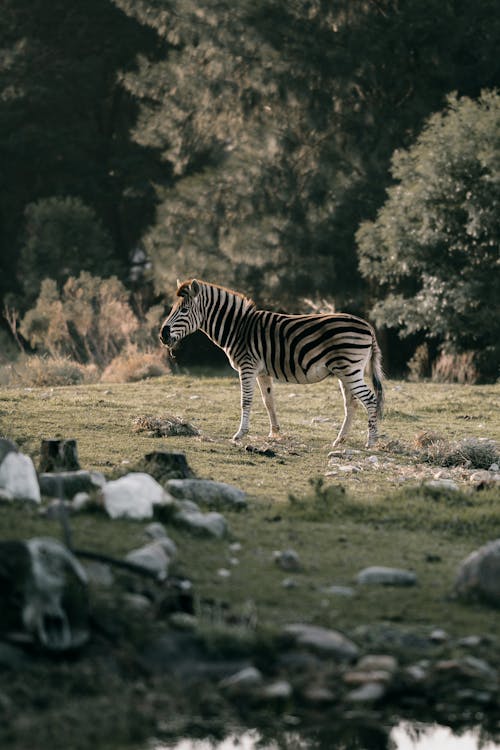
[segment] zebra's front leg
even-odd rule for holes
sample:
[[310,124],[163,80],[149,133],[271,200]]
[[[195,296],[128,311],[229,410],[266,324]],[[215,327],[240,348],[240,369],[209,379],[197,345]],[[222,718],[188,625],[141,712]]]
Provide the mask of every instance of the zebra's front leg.
[[270,430],[269,437],[277,437],[279,434],[280,428],[276,413],[274,399],[272,376],[261,374],[257,378],[263,401],[269,418],[270,426]]
[[231,440],[236,441],[241,439],[249,432],[250,414],[255,386],[256,376],[255,369],[241,368],[239,372],[241,392],[241,419],[239,428]]

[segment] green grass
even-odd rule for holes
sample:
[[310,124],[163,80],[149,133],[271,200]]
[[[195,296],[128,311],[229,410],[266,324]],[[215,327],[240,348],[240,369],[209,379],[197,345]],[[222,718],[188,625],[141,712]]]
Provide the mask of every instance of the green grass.
[[[500,386],[467,386],[387,382],[387,413],[382,425],[383,439],[379,450],[364,450],[366,419],[360,408],[348,447],[357,451],[348,460],[362,467],[359,473],[324,477],[329,467],[328,454],[342,417],[341,399],[333,381],[310,387],[277,386],[277,402],[284,433],[279,441],[267,440],[267,421],[260,398],[255,400],[251,433],[241,446],[229,441],[238,423],[239,393],[237,378],[177,375],[136,384],[75,386],[49,389],[5,389],[0,392],[0,415],[4,434],[18,442],[37,464],[41,438],[55,437],[77,438],[81,466],[112,476],[132,468],[147,452],[155,449],[182,450],[197,476],[236,484],[248,493],[251,505],[245,513],[228,513],[232,539],[242,542],[238,565],[231,565],[228,542],[199,541],[172,529],[180,550],[178,567],[194,580],[199,598],[221,597],[238,611],[252,602],[261,623],[274,625],[301,619],[348,629],[363,621],[396,620],[411,623],[443,624],[457,632],[480,628],[492,631],[495,615],[480,607],[480,623],[474,608],[448,602],[456,567],[463,557],[480,544],[500,535],[499,492],[470,492],[467,474],[456,468],[454,476],[464,489],[458,493],[422,490],[421,481],[434,476],[439,467],[421,461],[423,453],[414,448],[415,436],[425,430],[452,442],[474,437],[500,440]],[[142,540],[142,524],[111,521],[100,515],[83,515],[73,520],[75,545],[122,555]],[[325,597],[320,588],[332,583],[351,584],[360,568],[374,564],[412,567],[417,573],[420,584],[414,591],[360,589],[355,599],[345,602]],[[202,431],[201,437],[152,438],[133,432],[133,419],[143,415],[171,414],[188,420]],[[58,526],[22,509],[0,508],[4,539],[58,531]],[[295,589],[283,589],[282,580],[287,575],[272,562],[273,550],[293,547],[304,563]],[[273,459],[245,450],[247,445],[274,450]],[[231,569],[231,577],[222,580],[216,571],[223,566]],[[376,467],[365,460],[372,454],[380,460]],[[426,560],[438,554],[437,563]]]
[[[442,648],[443,657],[453,656],[455,638],[473,634],[486,636],[484,657],[499,664],[498,611],[480,604],[461,603],[452,597],[453,580],[460,561],[479,545],[500,536],[500,490],[472,491],[466,467],[436,465],[435,456],[457,457],[456,445],[470,439],[500,442],[500,386],[466,386],[388,382],[383,437],[378,448],[365,451],[366,417],[360,408],[347,448],[357,452],[330,462],[328,455],[342,419],[342,399],[333,381],[313,386],[276,386],[276,396],[284,435],[279,440],[269,441],[267,419],[258,395],[255,400],[251,433],[240,446],[230,443],[239,418],[239,387],[237,378],[177,375],[135,384],[22,389],[0,388],[0,433],[16,441],[37,465],[42,438],[76,438],[82,468],[100,470],[109,478],[135,468],[146,453],[160,449],[184,452],[196,476],[233,483],[248,493],[248,510],[225,513],[230,526],[230,538],[218,541],[195,538],[175,527],[168,528],[180,551],[173,572],[192,579],[201,634],[216,651],[238,649],[254,633],[275,633],[286,623],[302,621],[339,629],[367,647],[367,630],[393,628],[428,635],[435,627],[446,629],[452,640]],[[85,748],[94,743],[92,737],[108,738],[109,744],[152,734],[157,716],[178,715],[187,709],[181,697],[159,680],[150,682],[137,671],[130,645],[112,651],[117,671],[108,679],[108,645],[104,661],[35,665],[14,679],[0,680],[0,690],[12,696],[11,728],[5,736],[19,750],[34,726],[40,734],[40,746],[51,746],[51,711],[66,718],[71,747]],[[70,517],[75,546],[120,557],[144,542],[143,523],[111,519],[95,511]],[[22,539],[37,535],[61,536],[60,526],[29,507],[0,505],[0,526],[2,539]],[[370,564],[414,569],[419,585],[409,588],[356,587],[356,572]],[[202,431],[199,437],[152,438],[134,431],[135,417],[171,415],[183,418]],[[146,630],[141,618],[136,622],[112,607],[112,602],[96,600],[97,613],[116,627]],[[273,551],[294,548],[301,560],[300,570],[288,573],[275,565]],[[422,485],[441,471],[459,484],[459,492],[431,490]],[[375,644],[372,648],[391,650],[405,663],[419,657],[404,647]],[[332,596],[324,590],[333,584],[355,587],[354,597]],[[39,707],[32,695],[41,679],[45,686],[43,707]],[[344,474],[334,464],[355,463],[361,471]],[[84,699],[86,718],[78,718],[79,741],[72,730]],[[274,458],[245,449],[272,449]],[[17,705],[22,708],[23,725],[14,718]],[[265,664],[265,636],[258,636]],[[284,578],[293,578],[295,587],[283,587]],[[231,571],[228,578],[218,574],[221,568]],[[423,444],[422,435],[430,436],[431,446]],[[229,546],[236,541],[242,546],[237,552]],[[483,443],[474,443],[474,456]]]

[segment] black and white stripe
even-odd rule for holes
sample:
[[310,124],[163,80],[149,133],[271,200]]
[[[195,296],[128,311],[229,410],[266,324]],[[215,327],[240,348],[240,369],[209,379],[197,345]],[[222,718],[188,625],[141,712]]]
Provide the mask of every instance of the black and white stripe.
[[[377,441],[377,421],[382,415],[383,399],[381,353],[372,326],[362,319],[345,313],[333,314],[288,315],[257,309],[253,301],[238,293],[206,282],[191,280],[178,285],[177,300],[161,328],[160,337],[162,343],[171,348],[186,336],[199,329],[225,351],[233,368],[239,372],[241,388],[241,420],[239,428],[233,439],[239,440],[248,432],[251,406],[256,382],[259,386],[270,420],[270,436],[276,436],[279,432],[272,387],[273,380],[304,384],[318,382],[331,375],[338,377],[344,400],[345,418],[334,445],[345,439],[349,432],[357,401],[361,402],[368,414],[368,447]],[[370,365],[374,392],[367,386],[364,379],[366,365]]]

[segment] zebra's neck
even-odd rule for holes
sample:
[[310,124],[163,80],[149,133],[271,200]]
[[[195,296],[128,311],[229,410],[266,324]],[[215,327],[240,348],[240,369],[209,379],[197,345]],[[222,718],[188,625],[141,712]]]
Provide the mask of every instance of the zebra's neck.
[[255,309],[254,303],[249,299],[238,293],[228,289],[205,283],[202,288],[203,312],[203,317],[200,328],[214,343],[226,351],[231,349],[238,339],[238,332],[250,313]]

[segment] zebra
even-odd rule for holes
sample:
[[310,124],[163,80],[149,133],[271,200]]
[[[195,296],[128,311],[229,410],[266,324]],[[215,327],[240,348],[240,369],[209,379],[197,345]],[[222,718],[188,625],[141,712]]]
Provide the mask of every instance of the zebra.
[[[343,397],[345,416],[333,446],[343,442],[349,434],[357,402],[361,402],[368,414],[368,438],[366,447],[372,447],[378,439],[377,422],[382,416],[384,395],[382,382],[383,376],[380,350],[373,327],[366,321],[353,315],[344,313],[324,314],[284,314],[258,309],[253,301],[241,293],[207,282],[194,279],[177,283],[177,296],[170,313],[161,326],[160,340],[171,352],[183,338],[199,329],[226,353],[232,367],[239,373],[241,392],[241,421],[232,441],[240,441],[249,431],[251,409],[256,381],[259,386],[270,424],[269,437],[278,437],[280,429],[274,402],[273,380],[300,384],[317,383],[330,376],[337,376]],[[364,383],[364,370],[370,364],[374,392]]]

